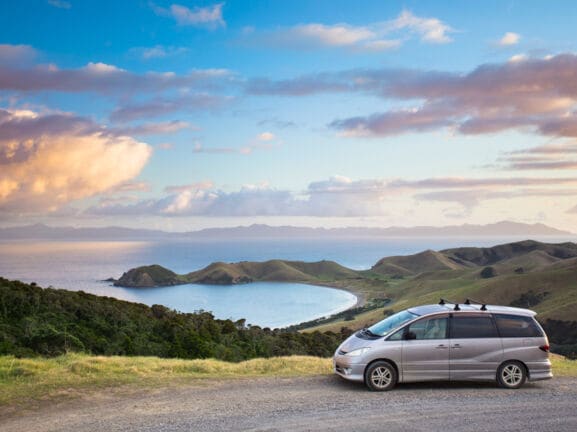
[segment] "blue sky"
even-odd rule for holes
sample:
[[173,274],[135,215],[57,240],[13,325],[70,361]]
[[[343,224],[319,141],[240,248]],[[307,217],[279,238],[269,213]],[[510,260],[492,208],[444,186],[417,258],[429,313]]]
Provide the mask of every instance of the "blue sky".
[[570,230],[577,225],[577,100],[576,9],[573,2],[508,1],[402,1],[136,1],[23,0],[0,2],[0,226],[40,222],[55,225],[93,226],[118,225],[180,230],[258,223],[318,226],[391,226],[483,224],[506,220],[546,224]]

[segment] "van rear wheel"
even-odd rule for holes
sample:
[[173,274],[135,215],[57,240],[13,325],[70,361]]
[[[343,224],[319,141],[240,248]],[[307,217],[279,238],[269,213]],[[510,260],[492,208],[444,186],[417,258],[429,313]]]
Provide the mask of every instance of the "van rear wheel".
[[368,367],[365,372],[365,383],[371,391],[387,391],[393,389],[397,382],[397,373],[394,367],[389,362],[383,361],[377,361]]
[[524,365],[519,362],[515,361],[507,361],[500,366],[497,375],[497,380],[500,386],[504,388],[512,389],[516,389],[521,387],[525,382],[527,378],[527,373]]

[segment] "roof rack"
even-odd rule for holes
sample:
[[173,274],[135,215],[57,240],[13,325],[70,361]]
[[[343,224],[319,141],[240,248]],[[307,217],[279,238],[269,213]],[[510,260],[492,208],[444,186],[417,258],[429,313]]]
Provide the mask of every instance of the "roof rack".
[[439,302],[439,305],[453,304],[454,305],[453,310],[458,311],[460,310],[459,304],[445,299],[441,298]]
[[487,310],[486,303],[476,301],[476,300],[471,299],[467,298],[464,304],[469,305],[475,304],[480,305],[481,305],[480,309],[481,311],[485,311]]

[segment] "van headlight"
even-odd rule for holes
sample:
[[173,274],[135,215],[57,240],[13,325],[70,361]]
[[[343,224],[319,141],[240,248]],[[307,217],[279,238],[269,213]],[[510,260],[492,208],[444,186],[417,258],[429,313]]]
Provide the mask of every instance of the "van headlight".
[[345,354],[345,356],[353,357],[357,357],[362,355],[369,351],[370,349],[370,347],[364,347],[366,348],[362,348],[351,351]]

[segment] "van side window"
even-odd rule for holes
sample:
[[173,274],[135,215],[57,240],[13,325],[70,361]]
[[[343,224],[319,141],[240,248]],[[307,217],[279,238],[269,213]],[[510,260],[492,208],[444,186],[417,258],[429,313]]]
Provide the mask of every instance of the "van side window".
[[447,317],[442,318],[438,318],[422,319],[413,323],[409,326],[408,331],[414,334],[413,339],[419,340],[436,339],[446,339]]
[[499,337],[497,330],[491,317],[489,316],[465,316],[455,315],[451,320],[451,339],[468,338],[494,338]]
[[494,314],[494,315],[500,335],[504,338],[515,337],[542,337],[543,333],[532,317],[525,316]]

